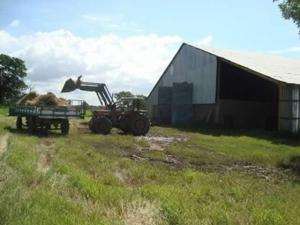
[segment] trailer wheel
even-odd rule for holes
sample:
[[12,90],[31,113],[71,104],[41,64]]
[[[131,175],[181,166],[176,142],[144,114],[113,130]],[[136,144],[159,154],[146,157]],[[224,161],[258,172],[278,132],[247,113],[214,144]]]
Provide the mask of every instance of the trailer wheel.
[[112,122],[106,117],[99,117],[95,119],[94,118],[92,125],[93,128],[96,133],[105,135],[109,134],[112,128]]
[[133,117],[130,124],[131,128],[132,135],[139,136],[147,134],[150,128],[150,122],[148,118],[142,115],[140,115]]
[[18,116],[16,122],[16,128],[19,130],[21,130],[23,125],[22,122],[22,117],[20,116]]
[[37,127],[36,124],[37,126],[36,122],[36,118],[34,117],[29,117],[27,121],[28,125],[28,133],[31,134],[35,133]]
[[63,120],[65,121],[62,121],[60,125],[61,131],[61,132],[63,135],[67,135],[69,132],[69,121],[67,120]]

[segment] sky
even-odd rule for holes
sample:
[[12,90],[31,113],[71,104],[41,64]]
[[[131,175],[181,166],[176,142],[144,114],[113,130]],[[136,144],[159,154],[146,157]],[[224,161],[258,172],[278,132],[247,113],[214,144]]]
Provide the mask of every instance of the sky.
[[[59,0],[0,0],[0,52],[24,59],[28,70],[28,76],[27,81],[33,90],[40,92],[46,92],[50,91],[58,94],[65,80],[71,77],[75,78],[83,74],[83,80],[96,82],[107,83],[112,92],[117,92],[123,90],[129,90],[136,94],[148,94],[180,46],[184,42],[198,46],[249,52],[257,52],[267,54],[276,54],[287,57],[300,59],[300,38],[298,29],[292,21],[284,20],[276,3],[271,0],[253,0],[249,1],[233,0],[222,1],[218,0],[205,1],[201,0],[153,0],[149,1],[141,0]],[[83,98],[92,104],[97,104],[97,98],[91,93],[84,93],[77,91],[70,94],[61,94],[67,98]]]

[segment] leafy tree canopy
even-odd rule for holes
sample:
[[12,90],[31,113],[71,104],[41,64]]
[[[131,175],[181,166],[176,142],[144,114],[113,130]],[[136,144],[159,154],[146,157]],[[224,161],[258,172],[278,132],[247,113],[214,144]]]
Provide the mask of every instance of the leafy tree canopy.
[[12,57],[9,56],[4,54],[0,54],[0,104],[4,104],[8,103],[8,102],[16,99],[22,95],[27,86],[24,81],[24,79],[27,75],[26,71],[26,67],[24,61],[18,58]]
[[118,102],[121,98],[129,97],[133,97],[134,95],[129,91],[120,91],[122,92],[115,93],[114,96]]
[[279,6],[282,12],[283,16],[286,19],[290,19],[294,21],[300,30],[300,0],[283,0],[285,1],[277,0],[273,0],[276,1],[281,1],[281,4],[280,2]]
[[139,98],[135,100],[135,104],[138,105],[139,110],[140,109],[146,109],[146,96],[142,95],[135,95],[133,94],[129,91],[121,91],[121,92],[114,94],[114,96],[118,102],[121,98],[131,97],[135,97]]

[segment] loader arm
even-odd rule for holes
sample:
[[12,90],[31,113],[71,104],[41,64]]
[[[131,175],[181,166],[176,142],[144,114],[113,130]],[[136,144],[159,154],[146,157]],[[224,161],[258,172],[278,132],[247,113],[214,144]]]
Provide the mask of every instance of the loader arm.
[[77,89],[84,91],[95,92],[98,98],[101,105],[104,105],[110,107],[114,106],[115,103],[114,102],[113,98],[108,89],[106,85],[107,84],[101,83],[85,82],[81,81],[81,76],[79,76],[76,82],[74,80],[70,79],[66,81],[61,92],[69,92],[73,91]]

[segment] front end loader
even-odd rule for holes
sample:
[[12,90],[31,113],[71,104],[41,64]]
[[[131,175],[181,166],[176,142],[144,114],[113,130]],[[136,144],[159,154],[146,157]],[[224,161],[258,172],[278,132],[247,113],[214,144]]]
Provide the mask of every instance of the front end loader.
[[121,129],[124,133],[128,133],[132,134],[136,136],[145,135],[148,133],[150,127],[150,123],[149,119],[146,114],[146,111],[140,109],[140,98],[137,97],[123,98],[119,101],[115,102],[106,85],[103,83],[83,82],[80,75],[76,81],[70,79],[66,81],[63,87],[62,92],[70,92],[78,89],[84,91],[95,92],[98,98],[101,105],[99,108],[99,110],[93,111],[93,115],[89,123],[89,128],[92,132],[106,135],[110,133],[113,127]]

